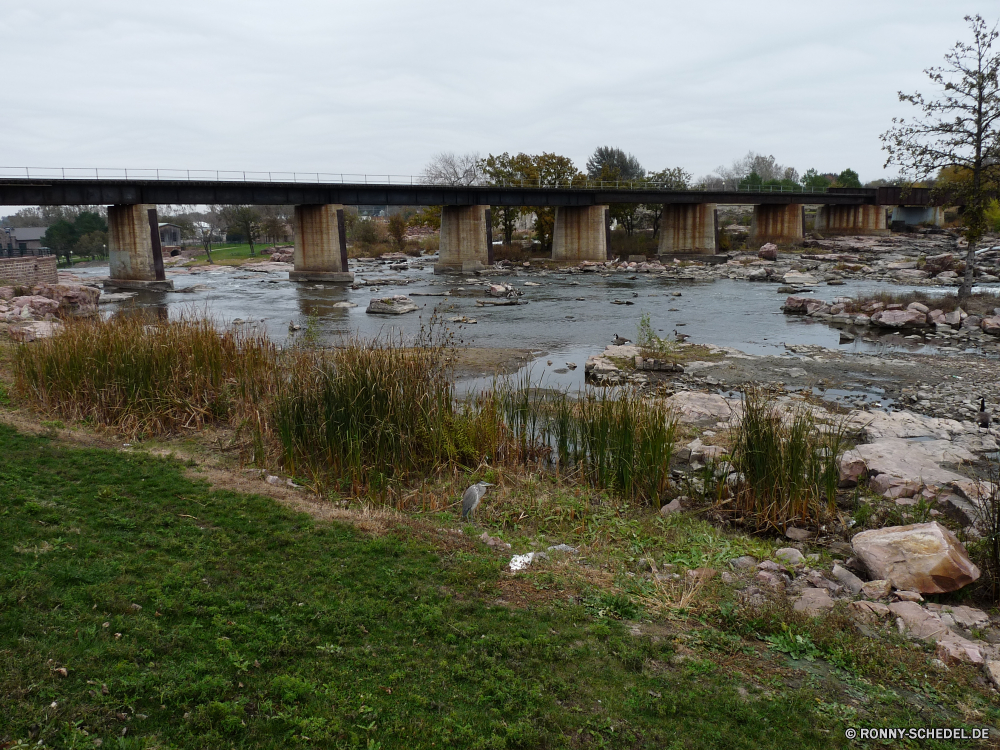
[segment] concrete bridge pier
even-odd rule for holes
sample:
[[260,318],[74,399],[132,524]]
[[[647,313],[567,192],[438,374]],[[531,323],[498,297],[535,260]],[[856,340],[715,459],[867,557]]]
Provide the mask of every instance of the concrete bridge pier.
[[434,267],[434,273],[463,272],[470,272],[481,269],[490,262],[492,248],[489,243],[490,225],[488,206],[475,205],[471,206],[442,206],[439,252],[438,262]]
[[105,282],[105,286],[127,289],[141,289],[164,291],[173,289],[173,281],[166,281],[162,257],[156,207],[150,204],[120,204],[108,206],[110,278]]
[[343,206],[332,204],[309,204],[294,206],[294,230],[295,234],[294,269],[289,272],[289,280],[297,281],[352,282],[355,275],[348,271],[347,249]]
[[890,234],[886,224],[886,207],[875,205],[820,205],[817,210],[814,230],[821,234],[881,235]]
[[891,219],[892,224],[901,227],[923,224],[941,227],[944,223],[944,208],[940,206],[897,206],[893,208]]
[[804,212],[802,204],[761,204],[755,206],[753,216],[751,228],[751,240],[755,243],[793,244],[803,241]]
[[660,236],[657,255],[668,256],[686,254],[715,254],[717,250],[717,233],[716,204],[665,204],[660,218]]
[[607,261],[610,244],[610,226],[609,207],[601,204],[591,206],[557,206],[555,213],[552,246],[552,259],[560,261]]

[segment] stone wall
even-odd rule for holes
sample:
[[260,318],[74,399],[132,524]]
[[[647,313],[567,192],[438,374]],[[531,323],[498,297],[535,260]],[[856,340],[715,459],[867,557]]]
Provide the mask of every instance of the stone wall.
[[32,286],[42,283],[54,284],[58,283],[57,258],[54,254],[47,256],[31,256],[7,258],[0,258],[0,282],[7,282],[15,285]]

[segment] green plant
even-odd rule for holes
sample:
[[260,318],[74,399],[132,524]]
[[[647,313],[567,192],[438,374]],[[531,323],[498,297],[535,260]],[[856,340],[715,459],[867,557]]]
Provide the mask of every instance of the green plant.
[[785,414],[771,394],[759,387],[749,387],[743,391],[741,418],[731,430],[731,454],[733,467],[737,473],[737,481],[721,488],[732,495],[719,501],[718,508],[739,514],[751,526],[782,530],[792,523],[818,523],[828,515],[835,502],[839,478],[839,457],[848,444],[845,423],[819,426],[809,411],[801,409]]
[[676,350],[676,344],[658,336],[654,330],[651,321],[650,313],[643,313],[638,324],[637,344],[646,356],[658,357],[672,355]]
[[766,640],[774,650],[788,654],[794,660],[804,659],[808,661],[813,661],[823,653],[813,642],[811,636],[807,633],[797,633],[788,623],[782,623],[781,631],[766,638]]

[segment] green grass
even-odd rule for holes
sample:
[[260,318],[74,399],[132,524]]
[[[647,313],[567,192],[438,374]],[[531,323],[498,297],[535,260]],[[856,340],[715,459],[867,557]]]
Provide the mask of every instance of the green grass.
[[[830,709],[850,701],[825,683],[783,684],[724,665],[730,654],[746,652],[731,636],[707,631],[696,657],[673,665],[673,640],[631,636],[615,616],[640,616],[642,611],[621,594],[576,598],[564,591],[526,609],[498,605],[503,563],[483,548],[443,549],[409,525],[376,538],[337,523],[317,523],[262,497],[219,492],[185,477],[180,463],[133,453],[63,447],[47,438],[26,437],[0,426],[0,696],[0,741],[43,747],[93,747],[95,737],[107,748],[395,748],[674,747],[679,748],[846,747],[843,732],[857,708]],[[945,724],[943,716],[890,697],[880,687],[878,701],[866,696],[864,726]],[[860,685],[854,695],[870,695],[875,688]]]
[[[271,257],[269,253],[262,253],[266,249],[272,247],[274,243],[261,241],[254,244],[255,256],[250,256],[250,247],[248,243],[228,243],[212,244],[212,259],[215,264],[238,264],[252,258],[267,260]],[[207,264],[208,258],[203,249],[186,265],[200,265]],[[278,243],[283,245],[292,243]]]

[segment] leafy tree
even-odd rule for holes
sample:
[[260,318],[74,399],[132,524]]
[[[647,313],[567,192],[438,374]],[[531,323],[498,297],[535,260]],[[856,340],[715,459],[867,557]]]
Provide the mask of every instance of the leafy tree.
[[[586,176],[578,170],[570,158],[552,153],[543,152],[542,154],[530,157],[530,163],[527,167],[529,172],[529,179],[536,184],[556,186],[561,185],[579,185],[585,182]],[[535,219],[535,235],[545,251],[551,251],[554,226],[555,209],[550,207],[534,207]]]
[[894,163],[918,179],[926,179],[942,168],[952,168],[956,177],[947,186],[950,202],[964,206],[965,239],[968,243],[964,278],[958,293],[961,299],[971,294],[976,245],[986,230],[986,211],[991,192],[995,190],[1000,170],[1000,57],[991,48],[999,35],[996,28],[990,29],[979,14],[965,17],[970,26],[971,42],[958,41],[945,56],[945,66],[924,70],[932,83],[941,90],[937,94],[925,99],[921,93],[908,94],[899,91],[899,100],[917,107],[919,114],[911,120],[894,118],[892,127],[882,135],[883,148],[887,153],[886,166]]
[[[512,157],[508,152],[496,156],[491,154],[481,162],[480,170],[488,183],[498,185],[516,183],[531,179],[533,158],[522,152]],[[518,218],[524,214],[527,209],[519,206],[492,206],[491,211],[491,222],[494,227],[500,229],[504,244],[508,246],[512,244],[514,232]]]
[[830,186],[832,181],[828,175],[819,173],[815,168],[809,168],[802,177],[802,186],[810,188],[826,188]]
[[251,257],[255,256],[255,244],[261,237],[261,216],[259,210],[254,205],[227,205],[221,209],[220,215],[224,223],[230,231],[235,229],[249,244]]
[[104,257],[106,254],[106,250],[108,239],[107,231],[95,230],[86,233],[79,237],[74,246],[74,250],[79,256],[88,255],[92,260],[96,257]]
[[67,266],[70,262],[71,251],[78,239],[73,224],[65,219],[59,219],[49,226],[42,238],[43,245],[51,250],[58,256],[63,255]]
[[91,211],[82,211],[77,215],[73,221],[74,230],[79,238],[92,232],[107,232],[108,228],[107,221],[98,213]]
[[840,173],[836,178],[832,186],[836,187],[853,188],[861,188],[862,186],[859,176],[854,170],[847,168]]
[[407,222],[405,217],[400,212],[389,216],[387,228],[389,236],[399,251],[403,250],[405,246],[405,236],[407,228]]
[[628,181],[642,180],[646,174],[645,170],[635,156],[615,147],[604,146],[596,148],[586,165],[588,177],[604,180],[608,179]]

